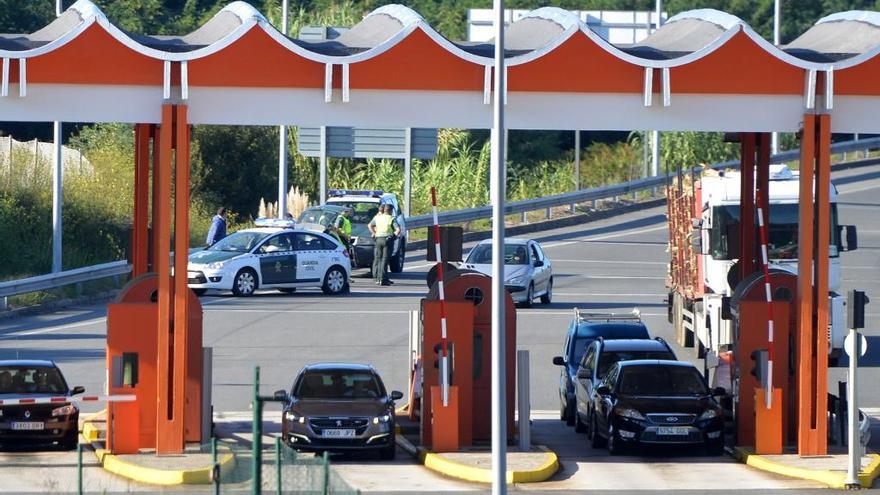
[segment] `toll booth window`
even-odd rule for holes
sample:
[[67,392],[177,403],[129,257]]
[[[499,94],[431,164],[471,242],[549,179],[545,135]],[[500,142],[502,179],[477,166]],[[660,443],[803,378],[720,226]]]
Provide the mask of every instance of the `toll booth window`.
[[136,386],[138,382],[138,353],[123,353],[122,360],[122,386],[132,387]]

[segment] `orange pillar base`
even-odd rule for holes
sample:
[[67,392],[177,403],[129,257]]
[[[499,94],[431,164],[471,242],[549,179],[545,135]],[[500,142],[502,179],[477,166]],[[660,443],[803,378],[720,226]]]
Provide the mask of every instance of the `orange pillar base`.
[[431,390],[432,424],[432,442],[431,449],[435,452],[454,452],[459,451],[459,391],[457,386],[449,386],[448,406],[443,407],[441,387],[432,385]]
[[760,455],[778,455],[783,453],[783,447],[782,388],[772,388],[772,402],[769,410],[766,406],[766,394],[764,388],[755,388],[755,452]]

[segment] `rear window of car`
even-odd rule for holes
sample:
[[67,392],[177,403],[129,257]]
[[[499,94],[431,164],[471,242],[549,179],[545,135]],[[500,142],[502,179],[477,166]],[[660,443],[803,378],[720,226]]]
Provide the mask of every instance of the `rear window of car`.
[[597,378],[603,378],[614,364],[621,361],[640,360],[674,360],[675,356],[670,351],[628,351],[624,350],[618,351],[608,351],[601,352],[598,365],[597,374]]
[[55,367],[37,366],[2,366],[0,370],[0,394],[64,394],[69,390],[59,370]]
[[301,399],[370,399],[384,396],[384,390],[374,374],[367,372],[336,370],[320,370],[307,372],[301,379],[293,395]]

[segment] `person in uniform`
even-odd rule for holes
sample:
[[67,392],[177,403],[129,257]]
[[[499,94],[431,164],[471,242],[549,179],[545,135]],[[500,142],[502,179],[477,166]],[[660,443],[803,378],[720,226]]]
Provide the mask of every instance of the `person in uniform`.
[[334,223],[330,229],[333,234],[347,250],[351,251],[351,238],[352,226],[349,218],[351,214],[351,208],[346,207],[336,218]]
[[373,277],[376,284],[385,286],[393,284],[388,277],[387,272],[389,257],[389,253],[395,237],[400,234],[400,228],[393,216],[390,213],[391,207],[386,204],[380,205],[377,214],[367,226],[375,240],[373,265],[372,266]]

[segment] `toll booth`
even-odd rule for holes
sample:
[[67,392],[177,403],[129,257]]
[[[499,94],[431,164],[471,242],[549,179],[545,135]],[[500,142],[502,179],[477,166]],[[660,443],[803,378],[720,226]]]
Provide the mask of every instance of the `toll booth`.
[[[185,442],[200,442],[202,438],[201,424],[202,406],[201,394],[202,374],[202,309],[198,299],[193,292],[188,290],[188,325],[179,325],[186,329],[186,352],[176,352],[169,346],[168,353],[172,359],[183,355],[185,362],[183,378],[174,376],[174,365],[162,374],[159,369],[159,339],[156,331],[159,314],[157,301],[158,279],[156,273],[147,273],[132,279],[122,290],[115,301],[108,305],[106,365],[109,395],[130,394],[137,396],[135,401],[126,403],[108,403],[107,432],[107,449],[116,454],[136,453],[143,449],[157,448],[157,422],[166,421],[183,428]],[[182,382],[184,393],[175,395],[167,404],[159,400],[159,380],[167,377],[169,389]],[[183,400],[183,415],[176,415],[173,400]]]
[[[734,377],[735,390],[731,391],[735,397],[736,445],[756,446],[756,390],[763,386],[751,372],[755,365],[751,352],[761,349],[768,349],[769,344],[767,331],[769,314],[763,272],[755,272],[744,279],[737,285],[731,297],[730,306],[736,338]],[[781,389],[781,414],[782,445],[793,445],[797,442],[798,420],[797,408],[798,400],[798,369],[797,354],[792,350],[797,349],[797,275],[781,269],[769,269],[770,279],[774,335],[773,387]]]
[[[476,442],[491,441],[491,315],[492,295],[491,278],[478,272],[456,270],[444,274],[447,322],[447,340],[449,344],[450,368],[450,384],[458,388],[458,430],[460,446],[469,446]],[[433,427],[431,387],[440,384],[440,368],[434,364],[440,359],[435,349],[439,349],[441,333],[439,291],[435,284],[421,303],[421,355],[424,363],[423,367],[421,413],[421,444],[431,447]],[[513,437],[515,398],[516,313],[515,303],[505,290],[506,324],[506,370],[507,422],[508,436]]]

